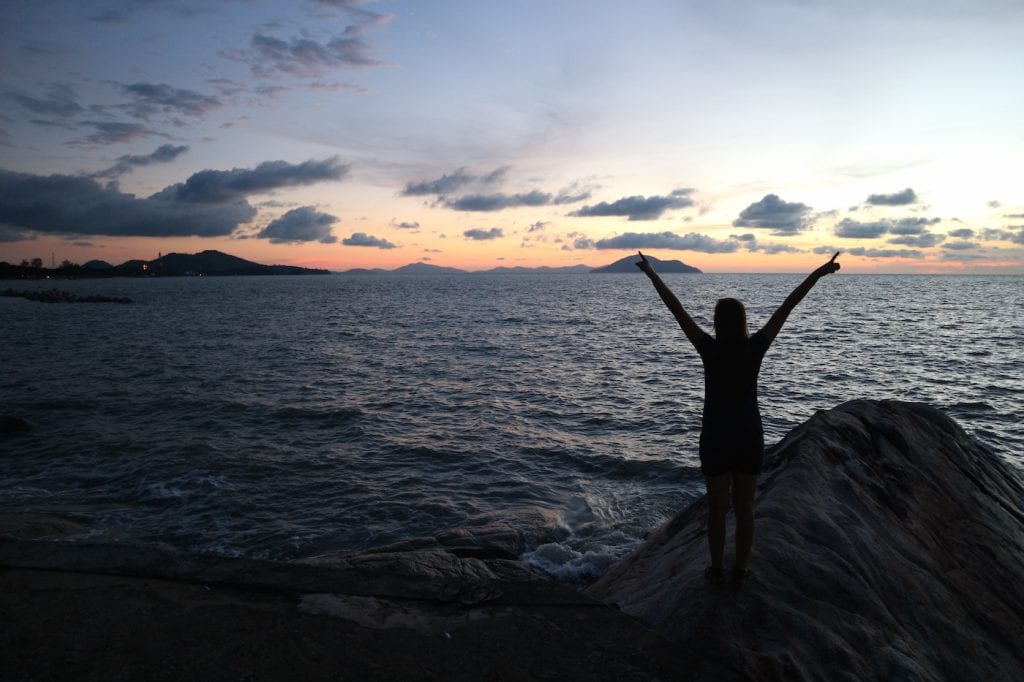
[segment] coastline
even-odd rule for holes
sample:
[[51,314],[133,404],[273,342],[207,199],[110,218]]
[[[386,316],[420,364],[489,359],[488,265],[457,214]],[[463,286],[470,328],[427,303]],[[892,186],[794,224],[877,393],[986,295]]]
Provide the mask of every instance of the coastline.
[[1017,680],[1024,672],[1024,658],[1017,649],[1024,632],[1024,477],[934,407],[895,401],[853,401],[814,415],[777,445],[759,486],[755,577],[739,591],[711,587],[701,578],[705,557],[702,498],[651,533],[642,546],[582,592],[552,581],[509,556],[508,536],[499,528],[480,537],[450,536],[443,543],[415,542],[354,554],[287,563],[188,554],[160,547],[61,542],[59,536],[76,525],[60,518],[15,514],[0,515],[0,602],[11,623],[0,639],[1,665],[15,679],[171,679],[233,676],[245,679],[568,679],[960,679]]

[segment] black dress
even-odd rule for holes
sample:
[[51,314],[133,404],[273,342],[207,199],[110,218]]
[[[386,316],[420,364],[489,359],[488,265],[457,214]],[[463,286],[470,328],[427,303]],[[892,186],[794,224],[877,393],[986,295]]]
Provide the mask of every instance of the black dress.
[[705,378],[705,394],[700,441],[701,472],[707,477],[732,472],[756,474],[761,471],[764,452],[763,430],[757,397],[757,379],[763,357],[770,344],[765,335],[760,331],[747,338],[723,343],[705,333],[697,347],[703,363]]

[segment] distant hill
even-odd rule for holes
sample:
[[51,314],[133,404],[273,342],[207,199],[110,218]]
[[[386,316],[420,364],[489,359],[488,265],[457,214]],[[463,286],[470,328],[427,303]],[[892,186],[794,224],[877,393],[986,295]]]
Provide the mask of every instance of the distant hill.
[[590,266],[582,265],[576,265],[572,266],[556,267],[543,266],[532,268],[520,266],[503,266],[491,269],[483,272],[490,274],[567,274],[586,273],[591,271]]
[[212,250],[208,250],[195,254],[185,254],[171,253],[152,260],[133,259],[116,266],[97,260],[90,261],[84,265],[67,264],[57,268],[33,267],[0,263],[0,279],[88,278],[124,276],[198,276],[330,274],[327,270],[281,265],[264,265]]
[[[645,253],[647,259],[658,273],[685,273],[702,274],[701,270],[677,260],[663,261]],[[640,260],[638,255],[630,255],[608,265],[592,269],[592,273],[635,273],[639,271],[635,264]]]
[[194,254],[183,254],[175,253],[167,254],[146,263],[147,269],[154,274],[160,276],[204,275],[211,276],[242,275],[282,275],[305,274],[328,274],[327,270],[312,269],[295,266],[260,264],[214,250],[207,250]]
[[[471,275],[486,274],[574,274],[597,273],[639,273],[634,263],[638,261],[638,256],[629,256],[614,263],[596,268],[585,265],[579,265],[555,267],[547,266],[534,267],[514,266],[502,266],[484,271],[472,272],[456,268],[438,266],[422,262],[409,264],[392,270],[377,268],[370,269],[357,268],[344,271],[339,274],[354,275],[430,275],[439,274],[450,275],[467,274]],[[659,273],[702,273],[699,269],[677,260],[664,261],[648,255],[648,259]]]
[[439,266],[421,262],[418,262],[397,268],[391,271],[394,274],[412,274],[416,275],[431,274],[466,274],[465,270],[455,268]]

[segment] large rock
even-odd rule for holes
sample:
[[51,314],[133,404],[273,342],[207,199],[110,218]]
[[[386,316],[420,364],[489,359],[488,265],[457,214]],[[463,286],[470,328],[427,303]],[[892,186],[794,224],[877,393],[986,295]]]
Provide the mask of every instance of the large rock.
[[936,409],[924,405],[887,401],[853,401],[817,415],[790,433],[771,453],[760,483],[752,578],[738,591],[709,585],[701,574],[708,561],[705,534],[706,502],[702,499],[653,532],[642,547],[615,566],[587,591],[590,595],[614,604],[682,645],[690,674],[697,679],[777,679],[1024,680],[1024,483],[1019,473]]

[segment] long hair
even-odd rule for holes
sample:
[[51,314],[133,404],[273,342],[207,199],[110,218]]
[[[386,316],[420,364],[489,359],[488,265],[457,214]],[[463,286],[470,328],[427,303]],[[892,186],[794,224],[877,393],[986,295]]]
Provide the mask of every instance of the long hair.
[[722,298],[717,301],[714,312],[714,323],[716,340],[727,342],[749,338],[749,333],[747,325],[745,308],[742,302],[734,298]]

